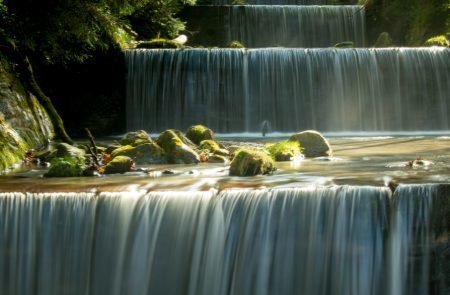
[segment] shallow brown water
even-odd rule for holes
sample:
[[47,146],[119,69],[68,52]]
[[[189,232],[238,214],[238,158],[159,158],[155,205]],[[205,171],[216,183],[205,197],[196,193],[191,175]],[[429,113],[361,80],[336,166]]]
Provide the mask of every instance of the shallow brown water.
[[[399,183],[450,183],[450,137],[380,137],[364,138],[357,138],[333,138],[329,140],[334,152],[333,158],[319,158],[288,162],[280,162],[276,164],[277,170],[272,176],[240,177],[228,177],[228,167],[216,164],[182,165],[168,165],[146,166],[154,171],[150,173],[132,173],[99,177],[67,178],[42,178],[45,169],[39,168],[21,168],[11,173],[0,177],[0,191],[44,192],[53,191],[66,192],[95,191],[174,190],[199,190],[239,188],[260,188],[306,186],[311,185],[366,185],[385,186],[391,181]],[[413,160],[420,157],[425,160],[425,165],[415,165],[411,167],[407,165],[408,161]],[[173,170],[176,174],[164,176],[161,172],[167,169]],[[275,139],[265,139],[267,143]]]

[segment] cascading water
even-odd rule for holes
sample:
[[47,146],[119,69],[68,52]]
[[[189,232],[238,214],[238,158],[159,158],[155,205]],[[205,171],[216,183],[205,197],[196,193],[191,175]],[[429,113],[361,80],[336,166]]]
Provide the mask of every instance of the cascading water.
[[[198,6],[187,9],[186,17],[190,24],[189,30],[196,32],[189,37],[190,43],[209,47],[213,46],[226,47],[233,41],[240,41],[246,48],[273,47],[279,46],[296,48],[301,47],[330,47],[341,42],[352,41],[357,48],[365,45],[365,11],[363,6],[354,5],[340,6],[330,5],[326,6],[310,5],[301,6],[291,5],[257,5],[231,6]],[[208,15],[202,18],[198,15]]]
[[[323,5],[336,4],[337,0],[246,0],[244,4],[255,5]],[[229,5],[234,4],[232,3],[237,1],[230,0],[213,0],[211,1],[213,5]]]
[[184,129],[193,124],[202,123],[219,132],[258,132],[261,121],[268,120],[275,131],[294,131],[311,128],[326,131],[399,131],[448,130],[450,126],[448,115],[450,111],[450,48],[415,48],[357,49],[298,49],[268,48],[247,50],[229,49],[142,50],[131,50],[126,53],[128,67],[127,102],[127,125],[129,130],[144,129],[154,132],[170,128]]
[[365,26],[364,6],[279,6],[261,5],[259,6],[229,6],[225,18],[226,44],[234,40],[240,41],[248,48],[281,46],[286,47],[330,47],[337,43],[345,41],[352,41],[357,46],[364,46]]
[[448,268],[450,239],[447,226],[450,219],[449,186],[401,186],[395,193],[391,205],[391,193],[387,188],[363,187],[302,188],[249,191],[243,190],[216,192],[175,192],[76,194],[37,194],[7,193],[0,194],[0,287],[2,294],[33,294],[37,295],[84,294],[152,294],[229,295],[248,294],[271,295],[287,294],[360,295],[368,294],[407,295],[448,294],[450,283]]

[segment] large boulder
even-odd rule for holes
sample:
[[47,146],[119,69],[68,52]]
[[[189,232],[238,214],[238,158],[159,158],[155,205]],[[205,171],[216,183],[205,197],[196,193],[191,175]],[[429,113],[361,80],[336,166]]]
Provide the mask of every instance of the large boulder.
[[254,150],[247,150],[243,149],[243,150],[238,151],[236,155],[230,165],[230,170],[229,174],[232,176],[252,176],[260,174],[267,174],[271,173],[274,169],[274,163],[271,157],[262,151]]
[[323,136],[323,135],[316,131],[311,130],[307,130],[293,135],[289,139],[289,141],[294,141],[298,142],[303,149],[303,154],[307,157],[315,157],[332,156],[332,150],[327,140]]
[[140,131],[135,131],[129,132],[120,140],[120,144],[123,145],[130,145],[135,146],[146,143],[150,143],[154,141],[150,138],[150,137],[147,132],[143,130],[138,130]]
[[64,157],[62,158],[54,158],[51,162],[50,168],[48,172],[43,176],[48,177],[77,177],[82,176],[85,166],[83,160],[78,159],[74,157]]
[[59,158],[68,158],[73,157],[79,159],[84,159],[85,154],[86,154],[84,150],[66,143],[59,143],[54,147],[56,148],[56,152],[55,156]]
[[214,140],[215,138],[214,134],[212,130],[202,125],[195,125],[190,127],[189,127],[187,131],[186,132],[186,137],[194,143],[198,145],[199,145],[201,141],[206,140]]
[[126,156],[132,158],[136,164],[160,164],[166,162],[164,150],[154,142],[144,143],[136,146],[128,145],[123,146],[116,149],[111,153],[111,158],[114,158],[118,156]]
[[132,167],[134,162],[133,161],[130,157],[124,156],[118,156],[113,159],[105,166],[104,173],[107,174],[111,174],[124,173],[130,171]]
[[191,147],[182,140],[175,130],[167,130],[160,134],[157,140],[158,145],[165,151],[166,156],[168,163],[173,164],[192,164],[201,162],[199,156],[192,147]]

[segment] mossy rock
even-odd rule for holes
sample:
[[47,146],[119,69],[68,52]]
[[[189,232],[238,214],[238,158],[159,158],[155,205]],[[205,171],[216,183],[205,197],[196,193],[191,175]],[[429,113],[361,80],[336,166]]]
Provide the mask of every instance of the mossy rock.
[[138,145],[139,146],[126,145],[116,149],[110,154],[113,159],[118,156],[126,156],[132,158],[138,164],[160,164],[166,162],[164,150],[160,147],[154,142],[146,143]]
[[312,130],[308,130],[292,135],[289,139],[289,141],[298,142],[303,149],[303,154],[307,157],[315,157],[332,156],[332,150],[328,142],[323,135],[316,131]]
[[212,155],[208,157],[208,163],[213,163],[228,164],[229,162],[229,161],[226,157],[219,155]]
[[353,48],[354,46],[354,42],[349,41],[347,42],[343,42],[337,43],[333,46],[336,48]]
[[388,32],[382,32],[378,37],[374,45],[374,47],[380,47],[378,48],[385,47],[390,47],[394,46],[392,39],[389,34]]
[[245,48],[245,46],[243,44],[238,41],[231,41],[228,45],[229,48]]
[[293,157],[301,155],[301,148],[298,142],[296,141],[281,141],[283,142],[279,142],[271,144],[266,144],[265,148],[270,154],[272,158],[276,161],[290,161]]
[[189,127],[187,131],[186,132],[186,137],[194,143],[198,145],[204,140],[215,140],[215,137],[213,131],[205,126],[201,125],[195,125],[190,127]]
[[48,172],[43,176],[48,177],[78,177],[83,175],[83,171],[85,167],[83,160],[73,157],[57,157],[59,158],[54,158],[51,162],[50,168]]
[[116,143],[112,143],[114,144],[109,145],[104,152],[104,153],[108,154],[112,154],[112,152],[121,147],[121,145]]
[[125,173],[131,170],[132,167],[134,162],[133,161],[130,157],[124,156],[118,156],[114,158],[105,166],[104,174],[112,174]]
[[207,150],[213,153],[214,152],[217,150],[221,149],[220,148],[219,144],[215,141],[213,140],[204,140],[200,142],[199,146],[201,150]]
[[153,142],[153,141],[146,131],[142,130],[138,130],[140,131],[135,131],[129,132],[120,140],[120,144],[123,145],[130,145],[135,146],[146,143],[150,143]]
[[171,164],[188,164],[199,163],[200,159],[198,154],[178,136],[176,130],[167,130],[160,134],[157,140],[158,145],[165,151],[167,162]]
[[441,36],[436,36],[427,40],[424,44],[426,46],[437,46],[448,47],[450,46],[450,42],[445,35],[439,35]]
[[230,155],[230,152],[227,150],[223,148],[220,148],[216,150],[213,153],[213,154],[227,157],[228,156]]
[[230,170],[229,174],[232,176],[252,176],[262,174],[267,174],[271,173],[274,169],[274,163],[271,157],[265,153],[261,151],[253,150],[239,150],[230,165]]
[[84,150],[76,147],[72,145],[65,143],[59,143],[55,145],[56,152],[55,156],[59,158],[71,158],[84,159],[85,154],[86,154]]
[[149,41],[145,41],[138,44],[136,48],[141,49],[169,49],[173,49],[182,47],[183,46],[179,43],[175,41],[161,38],[156,38],[158,39],[153,39]]

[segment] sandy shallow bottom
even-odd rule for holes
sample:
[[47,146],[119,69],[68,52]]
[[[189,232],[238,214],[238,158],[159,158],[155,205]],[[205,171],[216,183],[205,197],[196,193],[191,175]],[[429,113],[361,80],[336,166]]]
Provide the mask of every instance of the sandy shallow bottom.
[[[415,136],[413,137],[378,137],[330,138],[329,140],[334,152],[333,157],[299,160],[301,161],[281,162],[276,163],[277,171],[272,175],[240,178],[228,176],[228,166],[213,164],[144,166],[153,170],[149,174],[132,172],[127,174],[98,177],[68,178],[43,178],[44,168],[20,168],[6,175],[0,177],[0,191],[43,192],[55,191],[62,192],[83,192],[157,190],[198,190],[242,188],[260,189],[317,185],[362,185],[385,186],[390,182],[399,183],[450,183],[450,137],[433,137]],[[276,141],[277,139],[246,138],[241,140],[250,141],[257,145],[266,142]],[[423,159],[420,165],[409,166],[408,162],[418,158]],[[161,172],[168,169],[172,170],[174,174],[166,175]],[[224,142],[238,139],[222,138]]]

